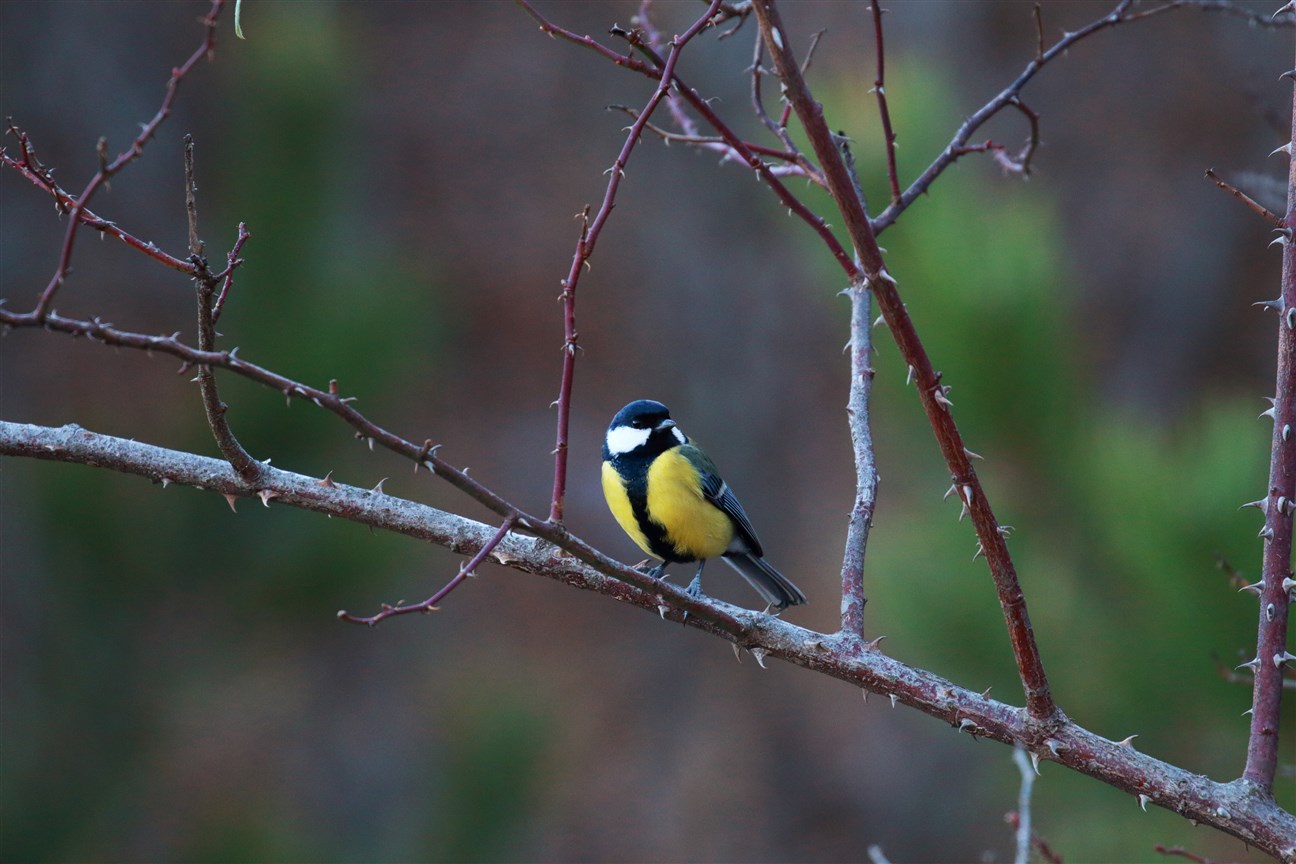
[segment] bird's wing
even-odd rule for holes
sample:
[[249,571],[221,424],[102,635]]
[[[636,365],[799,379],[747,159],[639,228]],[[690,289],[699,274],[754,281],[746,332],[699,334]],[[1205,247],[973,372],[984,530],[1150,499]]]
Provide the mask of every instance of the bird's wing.
[[734,523],[738,536],[745,544],[749,552],[759,558],[763,556],[762,546],[742,505],[724,480],[718,475],[714,463],[699,449],[691,444],[681,445],[681,452],[697,469],[700,479],[702,491],[706,499],[728,515]]

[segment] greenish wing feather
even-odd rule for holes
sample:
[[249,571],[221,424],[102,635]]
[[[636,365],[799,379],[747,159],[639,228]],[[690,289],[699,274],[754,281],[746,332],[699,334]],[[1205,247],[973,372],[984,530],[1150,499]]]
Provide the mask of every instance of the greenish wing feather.
[[749,548],[750,553],[759,558],[763,556],[763,551],[750,520],[741,504],[733,492],[718,474],[715,465],[706,454],[690,443],[681,446],[680,451],[698,471],[704,496],[709,501],[729,516],[734,523],[739,535]]

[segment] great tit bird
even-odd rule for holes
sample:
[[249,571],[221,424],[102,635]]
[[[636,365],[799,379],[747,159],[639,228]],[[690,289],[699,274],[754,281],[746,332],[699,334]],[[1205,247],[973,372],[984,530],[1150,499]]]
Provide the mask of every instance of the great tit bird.
[[647,572],[660,580],[668,564],[698,561],[697,572],[687,591],[701,597],[701,575],[707,560],[718,556],[745,578],[767,602],[778,610],[807,602],[802,591],[762,558],[764,552],[744,509],[728,485],[720,478],[712,461],[677,427],[665,405],[651,400],[637,400],[625,406],[613,417],[603,445],[602,484],[607,504],[620,526],[643,551],[663,562]]

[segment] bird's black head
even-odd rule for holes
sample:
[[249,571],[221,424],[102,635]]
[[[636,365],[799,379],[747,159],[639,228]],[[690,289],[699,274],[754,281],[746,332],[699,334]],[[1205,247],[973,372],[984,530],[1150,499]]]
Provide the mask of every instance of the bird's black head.
[[687,438],[676,426],[675,422],[670,418],[669,409],[661,403],[650,400],[637,400],[623,407],[614,417],[608,429],[603,448],[603,458],[607,460],[631,454],[640,455],[655,454],[687,442]]

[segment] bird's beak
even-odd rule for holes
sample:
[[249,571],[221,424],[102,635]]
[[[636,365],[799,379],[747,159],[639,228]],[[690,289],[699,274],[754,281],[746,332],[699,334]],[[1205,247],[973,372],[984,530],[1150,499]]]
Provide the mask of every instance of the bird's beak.
[[674,420],[668,418],[657,425],[654,430],[659,432],[675,428],[677,424]]

